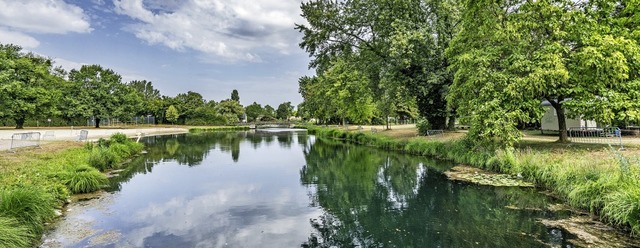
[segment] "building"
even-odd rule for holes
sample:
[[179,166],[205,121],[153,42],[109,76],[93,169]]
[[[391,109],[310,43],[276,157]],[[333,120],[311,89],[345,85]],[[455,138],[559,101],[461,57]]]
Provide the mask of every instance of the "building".
[[[545,131],[547,130],[554,131],[558,131],[558,119],[557,114],[555,110],[547,100],[541,103],[543,107],[546,110],[542,118],[541,123],[541,130]],[[574,118],[569,118],[565,113],[566,125],[567,129],[572,128],[578,128],[597,127],[597,123],[592,120],[584,120],[580,117]]]

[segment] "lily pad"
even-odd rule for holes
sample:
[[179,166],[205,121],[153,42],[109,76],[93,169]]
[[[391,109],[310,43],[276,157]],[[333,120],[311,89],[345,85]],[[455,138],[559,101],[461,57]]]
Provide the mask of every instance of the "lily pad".
[[449,179],[454,180],[469,182],[481,185],[487,185],[501,187],[534,187],[535,185],[531,183],[525,181],[519,177],[505,174],[502,174],[485,171],[477,168],[466,166],[456,166],[445,172],[445,174]]

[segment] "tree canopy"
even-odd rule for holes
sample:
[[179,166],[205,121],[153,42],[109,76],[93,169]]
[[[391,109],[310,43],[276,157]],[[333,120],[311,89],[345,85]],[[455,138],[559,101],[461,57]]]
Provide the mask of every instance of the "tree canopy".
[[637,41],[626,36],[625,28],[610,25],[618,18],[618,3],[614,1],[590,1],[578,3],[567,0],[543,1],[466,1],[462,32],[454,39],[448,52],[453,61],[451,67],[455,74],[455,79],[448,99],[473,126],[469,134],[479,141],[511,145],[520,135],[515,125],[518,121],[527,122],[537,121],[542,116],[541,101],[546,100],[553,106],[559,118],[560,141],[567,142],[565,115],[595,120],[604,125],[618,119],[637,120],[640,94],[640,82],[638,78],[640,48]]

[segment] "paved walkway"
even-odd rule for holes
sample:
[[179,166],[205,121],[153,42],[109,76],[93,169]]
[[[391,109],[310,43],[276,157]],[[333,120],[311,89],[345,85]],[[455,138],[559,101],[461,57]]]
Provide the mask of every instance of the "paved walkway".
[[39,132],[42,141],[63,140],[77,140],[80,134],[81,130],[88,130],[87,140],[96,140],[100,138],[106,138],[115,133],[123,133],[130,137],[135,137],[142,133],[145,136],[181,133],[185,133],[189,130],[185,128],[173,128],[169,127],[167,128],[147,128],[117,129],[103,128],[97,129],[93,128],[83,129],[74,128],[64,129],[31,129],[27,128],[19,130],[17,129],[6,129],[0,130],[0,150],[10,150],[12,135],[18,133]]

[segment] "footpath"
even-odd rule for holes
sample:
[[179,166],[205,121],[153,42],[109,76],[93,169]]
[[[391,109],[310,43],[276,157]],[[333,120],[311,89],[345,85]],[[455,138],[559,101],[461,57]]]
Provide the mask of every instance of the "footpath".
[[53,141],[70,141],[79,140],[82,130],[86,130],[87,134],[86,141],[94,141],[100,138],[106,138],[115,133],[122,133],[130,137],[164,135],[171,134],[188,133],[188,128],[164,127],[157,128],[149,127],[150,128],[145,127],[143,128],[133,128],[129,129],[113,128],[85,128],[69,128],[67,129],[55,128],[49,129],[43,128],[7,129],[0,129],[0,151],[7,150],[11,148],[12,137],[14,134],[21,133],[36,132],[40,133],[40,142],[45,143]]

